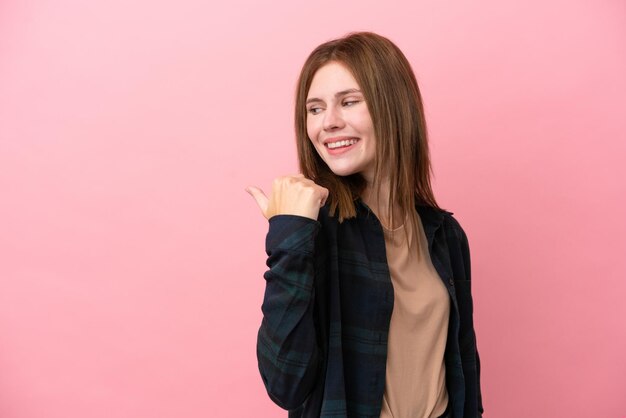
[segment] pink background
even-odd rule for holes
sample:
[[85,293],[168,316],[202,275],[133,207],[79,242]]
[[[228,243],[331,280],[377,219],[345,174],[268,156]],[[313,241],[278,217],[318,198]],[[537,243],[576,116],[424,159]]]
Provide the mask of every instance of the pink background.
[[423,92],[431,137],[436,194],[441,205],[454,213],[469,235],[472,253],[476,327],[482,362],[482,387],[487,418],[626,416],[626,202],[626,3],[620,0],[576,1],[402,1],[390,6],[380,1],[256,2],[156,1],[4,1],[0,3],[0,416],[4,418],[285,417],[266,395],[256,367],[255,342],[264,285],[266,222],[244,188],[251,183],[268,189],[273,177],[296,170],[292,123],[294,84],[302,63],[315,45],[353,30],[373,30],[393,39],[411,60]]

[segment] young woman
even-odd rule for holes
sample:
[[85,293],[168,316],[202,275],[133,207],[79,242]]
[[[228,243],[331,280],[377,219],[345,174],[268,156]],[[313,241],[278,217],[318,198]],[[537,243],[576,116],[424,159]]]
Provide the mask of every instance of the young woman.
[[420,92],[409,63],[399,48],[385,37],[362,31],[320,45],[309,56],[301,72],[296,95],[295,122],[300,173],[275,179],[269,199],[258,187],[247,188],[270,223],[266,243],[267,261],[266,288],[262,309],[264,317],[258,333],[257,353],[260,372],[270,398],[293,417],[468,418],[481,417],[480,364],[473,325],[469,248],[466,235],[452,213],[439,208],[432,193],[427,135]]

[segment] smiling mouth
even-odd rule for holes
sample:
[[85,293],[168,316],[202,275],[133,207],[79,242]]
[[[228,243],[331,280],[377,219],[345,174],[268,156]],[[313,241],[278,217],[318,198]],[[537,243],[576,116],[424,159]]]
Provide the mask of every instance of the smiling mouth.
[[335,142],[327,143],[324,145],[329,149],[335,149],[348,147],[358,142],[358,139],[350,139],[346,140],[343,140]]

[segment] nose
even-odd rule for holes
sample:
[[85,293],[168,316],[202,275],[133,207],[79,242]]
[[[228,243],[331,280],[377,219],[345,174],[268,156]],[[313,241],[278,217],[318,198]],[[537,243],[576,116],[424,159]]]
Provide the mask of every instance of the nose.
[[343,117],[342,119],[341,111],[337,109],[333,106],[329,106],[324,113],[324,130],[329,131],[342,128],[344,124]]

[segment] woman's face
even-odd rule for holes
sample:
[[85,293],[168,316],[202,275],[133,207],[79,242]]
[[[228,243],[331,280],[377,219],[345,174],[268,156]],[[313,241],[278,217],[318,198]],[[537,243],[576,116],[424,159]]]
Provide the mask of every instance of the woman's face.
[[356,81],[350,72],[344,65],[333,61],[323,66],[315,73],[308,94],[306,103],[307,115],[307,130],[308,136],[318,153],[335,175],[344,176],[360,172],[370,184],[374,174],[375,146],[375,137],[373,124],[367,105]]

